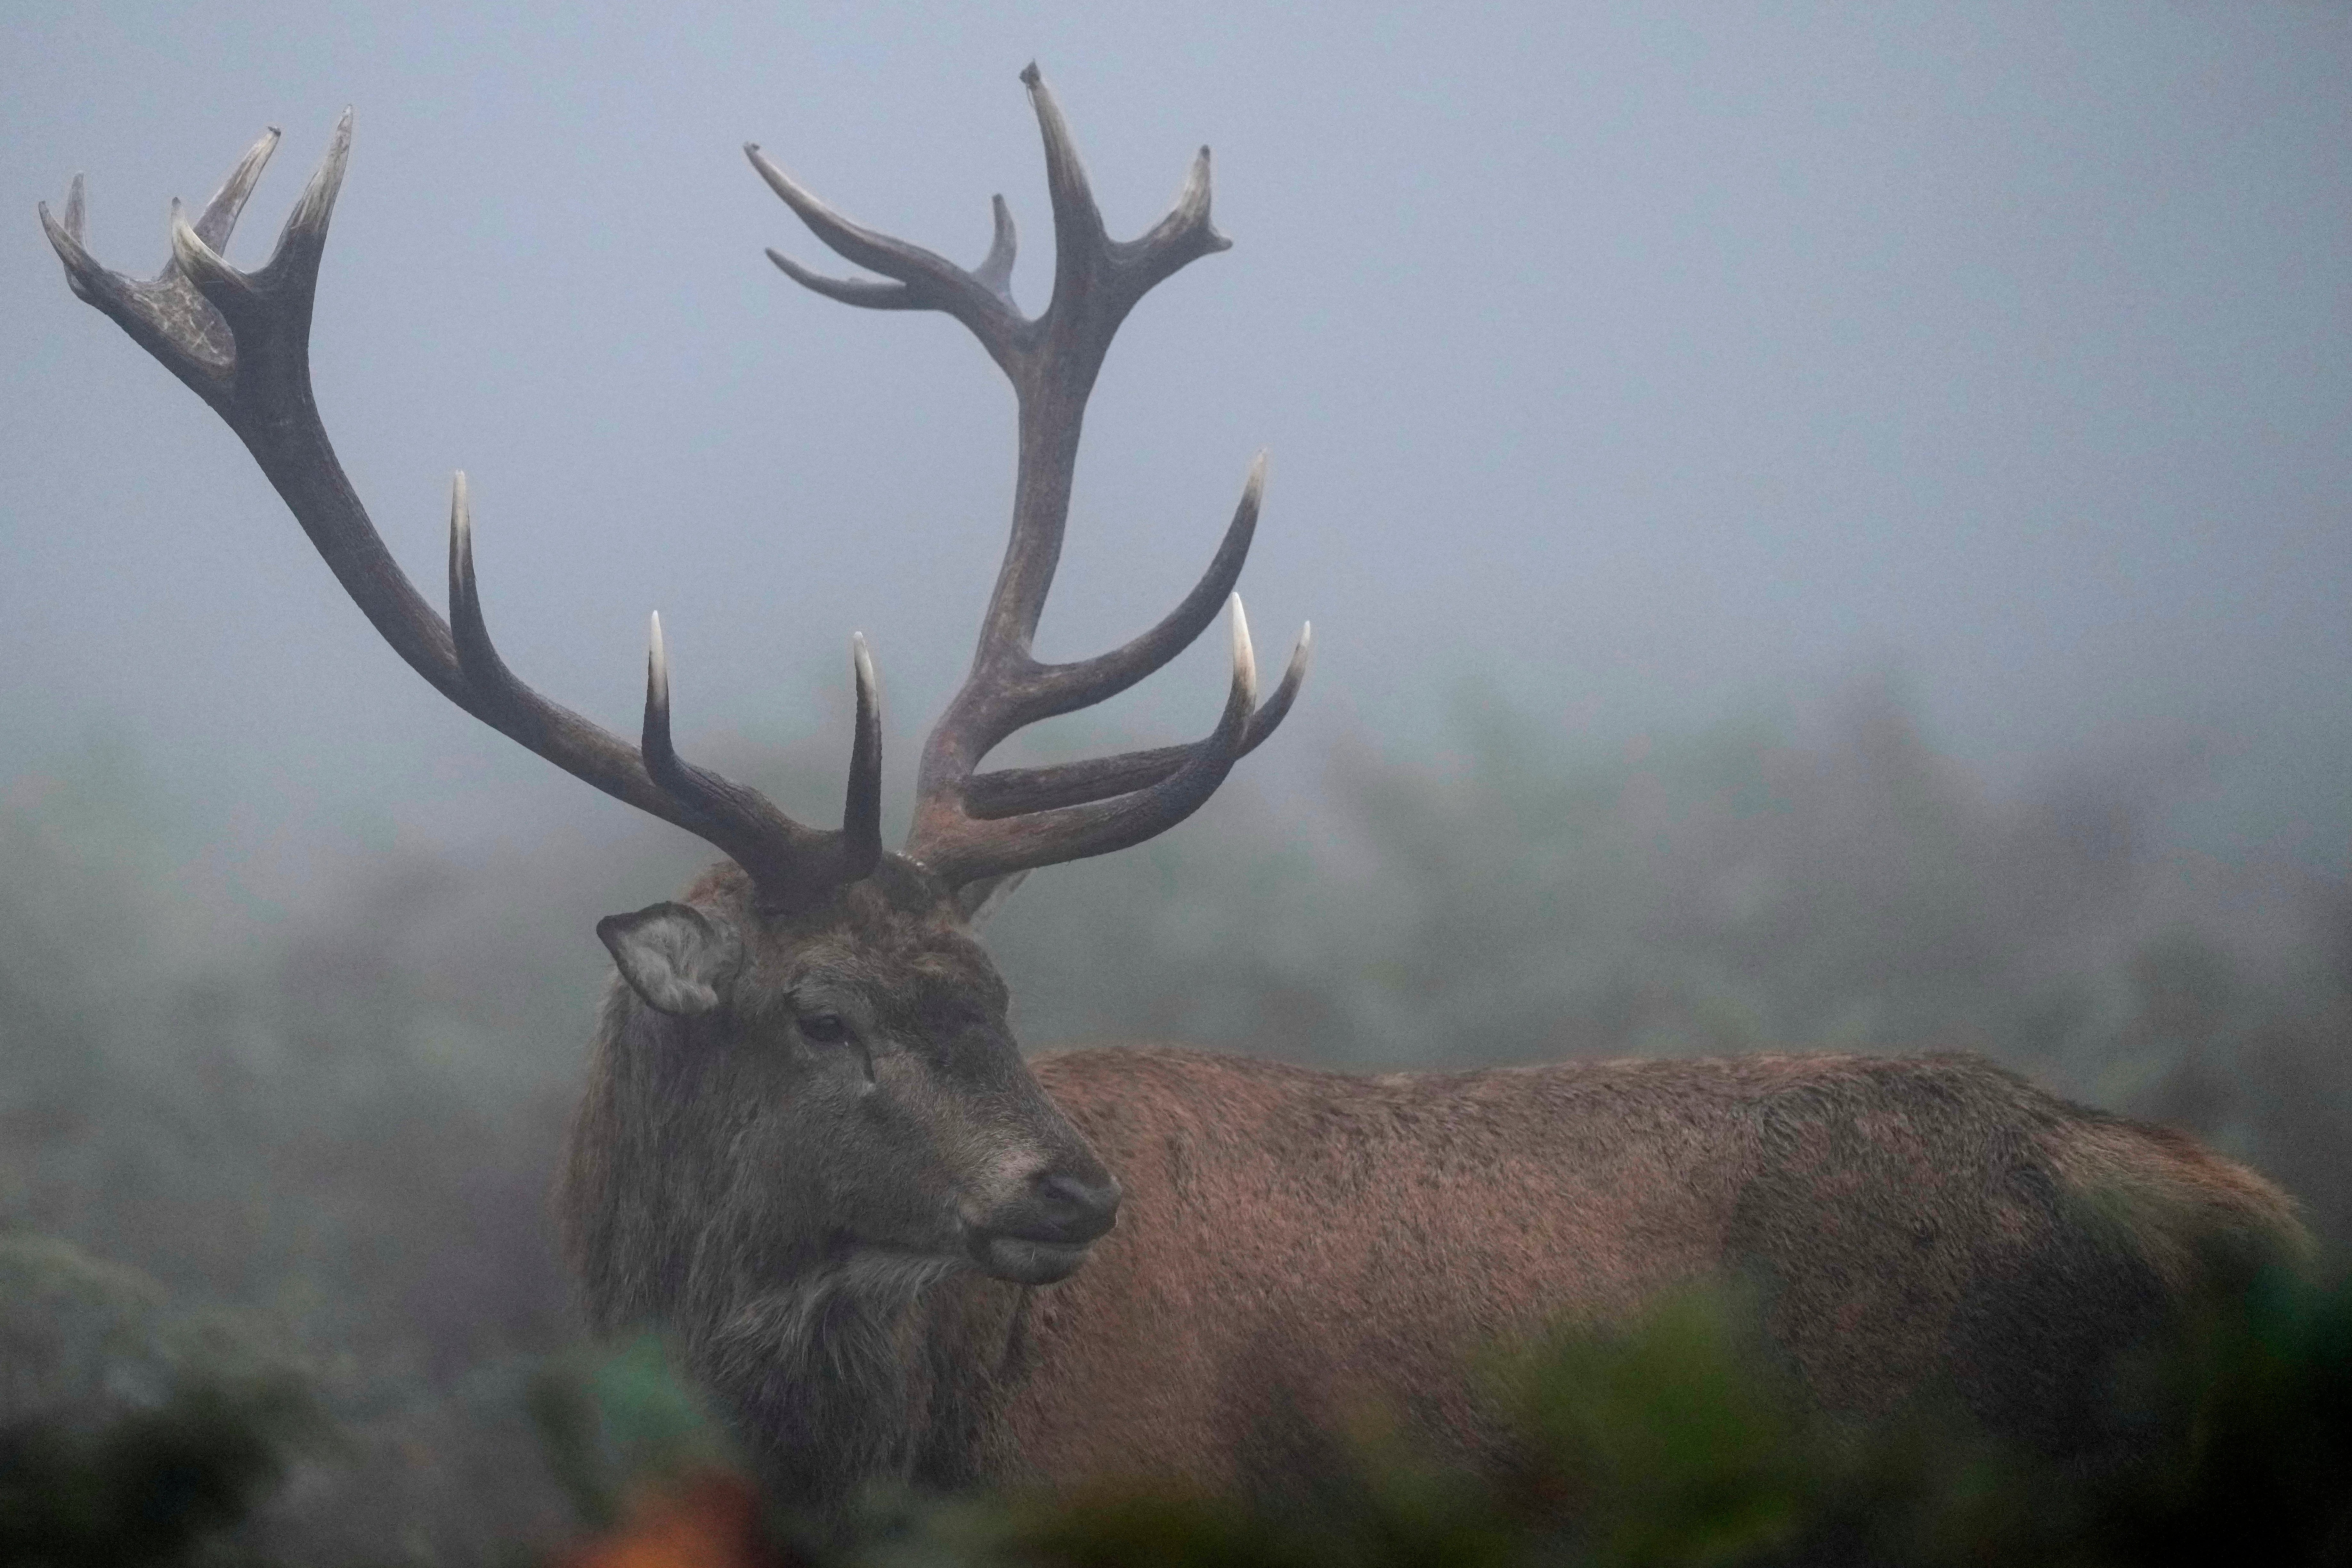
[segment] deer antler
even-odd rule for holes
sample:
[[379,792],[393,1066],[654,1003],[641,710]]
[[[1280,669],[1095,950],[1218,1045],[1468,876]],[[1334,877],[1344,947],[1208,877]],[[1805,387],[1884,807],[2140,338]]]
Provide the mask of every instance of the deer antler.
[[352,115],[347,111],[265,266],[249,273],[231,267],[222,255],[239,214],[280,137],[272,128],[242,157],[193,225],[172,204],[172,259],[153,280],[139,280],[102,268],[83,246],[84,182],[77,175],[60,224],[42,203],[39,217],[76,295],[104,312],[215,410],[248,449],[353,601],[404,660],[458,707],[598,789],[710,841],[750,872],[766,902],[785,907],[815,900],[872,870],[879,859],[879,727],[872,669],[861,639],[853,647],[858,711],[844,827],[813,830],[789,818],[756,792],[680,761],[670,747],[667,665],[656,620],[650,656],[643,751],[530,689],[509,669],[490,641],[477,593],[465,476],[454,481],[449,546],[449,622],[425,602],[386,548],[337,460],[314,402],[309,366],[309,331],[328,224],[348,161]]
[[1225,538],[1200,582],[1159,624],[1122,647],[1089,659],[1046,665],[1033,658],[1034,637],[1059,557],[1086,402],[1117,329],[1144,293],[1196,258],[1230,247],[1210,221],[1210,154],[1201,148],[1174,205],[1149,232],[1132,242],[1108,238],[1063,114],[1034,63],[1023,72],[1043,134],[1056,246],[1053,297],[1039,317],[1023,317],[1009,292],[1016,234],[1003,197],[993,199],[994,234],[986,258],[970,272],[923,248],[866,228],[840,215],[793,180],[754,144],[745,149],[755,169],[821,241],[883,280],[828,279],[771,249],[770,258],[793,279],[834,300],[871,309],[940,310],[966,325],[1012,382],[1018,403],[1019,451],[1011,539],[982,622],[971,674],[928,737],[919,769],[915,822],[904,851],[953,885],[1125,847],[1173,826],[1203,804],[1236,762],[1282,721],[1303,679],[1312,642],[1304,628],[1280,686],[1263,707],[1255,707],[1256,675],[1239,597],[1232,596],[1234,658],[1231,691],[1218,727],[1202,742],[1046,768],[974,773],[988,752],[1024,726],[1109,699],[1162,667],[1204,629],[1238,579],[1256,524],[1264,478],[1264,457],[1254,464]]

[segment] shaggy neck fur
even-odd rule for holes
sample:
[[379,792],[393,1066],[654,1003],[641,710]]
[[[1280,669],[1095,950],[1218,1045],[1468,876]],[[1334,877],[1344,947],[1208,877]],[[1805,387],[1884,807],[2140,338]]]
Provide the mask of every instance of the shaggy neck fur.
[[[986,1284],[962,1265],[867,1251],[815,1262],[778,1286],[688,1310],[688,1358],[706,1386],[724,1392],[738,1433],[751,1452],[772,1497],[822,1512],[837,1514],[878,1482],[954,1488],[980,1479],[982,1464],[971,1437],[992,1425],[1013,1313],[988,1310]],[[993,1347],[981,1342],[992,1318],[998,1338]]]
[[1004,1446],[995,1433],[1006,1396],[1025,1376],[1027,1291],[984,1277],[960,1260],[851,1247],[782,1202],[763,1171],[737,1152],[755,1133],[756,1105],[721,1105],[697,1079],[715,1058],[697,1037],[705,1025],[651,1013],[616,983],[608,995],[557,1206],[592,1328],[608,1335],[650,1326],[676,1335],[698,1380],[719,1398],[772,1499],[836,1522],[877,1483],[951,1488],[997,1474]]

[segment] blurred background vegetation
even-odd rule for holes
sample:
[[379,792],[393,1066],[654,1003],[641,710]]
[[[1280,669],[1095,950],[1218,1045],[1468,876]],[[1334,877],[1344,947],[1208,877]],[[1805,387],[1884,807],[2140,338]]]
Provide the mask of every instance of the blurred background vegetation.
[[[488,847],[462,864],[385,850],[293,920],[241,922],[188,878],[180,826],[124,752],[98,746],[16,782],[0,822],[0,1421],[6,1486],[67,1475],[95,1498],[210,1419],[252,1441],[202,1444],[165,1528],[76,1560],[0,1540],[17,1561],[268,1560],[324,1564],[518,1562],[620,1518],[626,1473],[708,1440],[640,1352],[608,1363],[576,1342],[544,1200],[604,962],[590,928],[690,867],[695,851],[652,826],[597,846]],[[1476,689],[1453,703],[1450,742],[1412,760],[1339,743],[1313,805],[1271,807],[1239,780],[1194,824],[1139,850],[1036,876],[990,929],[1029,1047],[1148,1037],[1349,1068],[1457,1067],[1593,1055],[1724,1053],[1769,1046],[1985,1051],[2064,1094],[2190,1129],[2287,1185],[2332,1248],[2352,1240],[2352,893],[2319,872],[2230,866],[2164,847],[2162,789],[2136,775],[2064,779],[2038,793],[1996,798],[1927,743],[1897,691],[1865,682],[1811,723],[1769,712],[1690,732],[1580,741]],[[1813,1455],[1788,1485],[1848,1507],[1887,1481],[1833,1459],[1819,1435],[1781,1433],[1754,1451]],[[713,760],[794,800],[831,797],[839,759],[824,749]],[[1792,1540],[1768,1507],[1730,1546],[1636,1544],[1591,1561],[1768,1561]],[[1433,1531],[1509,1511],[1423,1476],[1358,1518],[1407,1506]],[[1092,1524],[1028,1524],[1023,1550],[1053,1561],[1123,1561],[1113,1511]],[[1242,1529],[1171,1502],[1155,1531]],[[953,1556],[929,1524],[893,1550]],[[1307,1560],[1251,1527],[1255,1560]]]

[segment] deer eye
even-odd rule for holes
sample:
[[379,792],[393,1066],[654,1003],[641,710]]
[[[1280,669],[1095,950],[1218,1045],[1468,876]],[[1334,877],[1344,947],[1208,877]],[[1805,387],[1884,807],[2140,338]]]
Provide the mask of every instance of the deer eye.
[[832,1013],[818,1013],[801,1016],[798,1020],[798,1026],[804,1038],[814,1044],[832,1045],[843,1043],[851,1037],[850,1026],[840,1015]]

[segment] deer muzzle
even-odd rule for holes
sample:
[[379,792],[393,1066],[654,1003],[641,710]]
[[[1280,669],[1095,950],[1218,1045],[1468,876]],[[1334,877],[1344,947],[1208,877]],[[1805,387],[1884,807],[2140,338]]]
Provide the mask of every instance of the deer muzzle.
[[1069,1277],[1085,1262],[1095,1241],[1114,1227],[1121,1194],[1118,1182],[1106,1173],[1079,1173],[1049,1170],[1031,1179],[1018,1197],[964,1225],[967,1249],[975,1263],[991,1276],[1024,1285],[1047,1285]]

